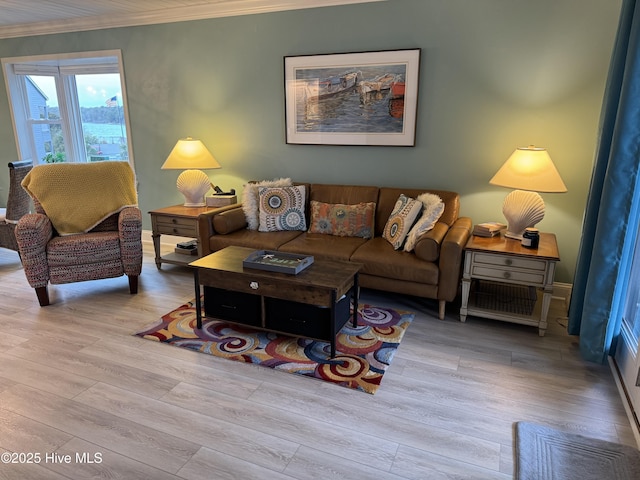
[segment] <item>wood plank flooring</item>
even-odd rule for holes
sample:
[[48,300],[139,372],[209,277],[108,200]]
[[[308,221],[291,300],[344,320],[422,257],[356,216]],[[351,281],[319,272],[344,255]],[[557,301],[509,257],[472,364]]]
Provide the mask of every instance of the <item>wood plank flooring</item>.
[[363,290],[361,302],[417,312],[378,393],[370,395],[310,379],[154,343],[131,335],[194,296],[190,270],[168,264],[156,270],[151,245],[145,245],[145,262],[138,295],[129,295],[126,277],[50,287],[51,307],[39,308],[34,291],[27,284],[17,253],[0,249],[0,283],[3,293],[0,315],[0,452],[31,463],[0,463],[0,479],[69,479],[102,478],[143,479],[395,480],[410,479],[511,479],[513,474],[513,422],[526,420],[635,446],[633,435],[609,367],[587,363],[578,356],[577,339],[566,334],[563,303],[553,300],[547,336],[540,338],[535,328],[470,317],[464,325],[458,321],[457,305],[449,305],[445,321],[438,320],[436,302]]

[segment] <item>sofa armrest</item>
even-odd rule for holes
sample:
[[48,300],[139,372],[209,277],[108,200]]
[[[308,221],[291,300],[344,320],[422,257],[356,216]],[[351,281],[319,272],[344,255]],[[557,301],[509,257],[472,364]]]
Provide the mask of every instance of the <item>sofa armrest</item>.
[[142,218],[140,209],[136,207],[127,207],[120,211],[118,219],[118,229],[120,242],[121,256],[125,273],[127,275],[140,275],[142,267],[142,242],[141,238],[142,232]]
[[415,255],[422,260],[433,262],[437,261],[440,256],[441,246],[444,239],[450,227],[445,223],[441,222],[437,222],[432,229],[424,233],[417,238],[414,250]]
[[441,251],[439,262],[440,278],[438,290],[438,300],[453,301],[457,294],[461,276],[464,248],[471,234],[472,228],[472,220],[468,217],[459,217],[449,230],[443,241]]
[[235,231],[243,229],[247,227],[246,215],[241,207],[234,209],[230,209],[220,213],[213,218],[213,225],[215,234],[218,234],[222,235],[231,233]]
[[[199,236],[198,240],[203,256],[212,253],[209,247],[209,238],[216,234],[228,233],[246,227],[246,218],[241,204],[239,203],[213,209],[198,216],[198,232]],[[222,220],[217,220],[217,216],[225,215]],[[230,226],[234,224],[240,225],[232,229]],[[229,224],[228,231],[225,229],[225,224]]]
[[15,233],[26,278],[32,288],[37,288],[46,286],[49,280],[49,272],[46,251],[46,247],[53,235],[53,228],[50,219],[43,214],[34,213],[25,215],[21,218],[16,226]]

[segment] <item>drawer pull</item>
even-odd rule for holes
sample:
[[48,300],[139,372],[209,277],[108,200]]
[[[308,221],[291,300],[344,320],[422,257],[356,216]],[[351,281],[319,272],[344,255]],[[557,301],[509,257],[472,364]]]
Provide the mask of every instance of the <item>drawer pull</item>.
[[178,233],[178,229],[174,228],[172,229],[173,233]]
[[171,222],[175,224],[177,223],[177,219],[173,218],[172,217]]
[[505,265],[510,266],[511,266],[513,262],[512,259],[505,259]]
[[511,277],[511,272],[505,272],[504,271],[503,276],[505,279],[510,279]]
[[249,285],[251,289],[256,290],[259,288],[259,283],[254,281],[251,281]]
[[234,310],[237,308],[235,305],[231,305],[221,304],[220,306],[225,309]]

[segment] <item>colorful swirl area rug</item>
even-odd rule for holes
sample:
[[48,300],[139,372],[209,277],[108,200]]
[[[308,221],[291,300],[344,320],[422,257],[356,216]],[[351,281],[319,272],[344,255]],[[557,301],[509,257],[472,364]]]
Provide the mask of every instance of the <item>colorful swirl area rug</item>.
[[330,343],[306,338],[292,337],[203,317],[203,327],[200,331],[196,327],[195,301],[193,300],[163,316],[159,322],[136,334],[144,338],[236,361],[256,364],[282,371],[311,377],[373,394],[378,390],[384,374],[391,362],[407,329],[414,317],[413,313],[369,305],[359,305],[358,326],[354,328],[350,319],[337,336],[335,357],[330,359]]

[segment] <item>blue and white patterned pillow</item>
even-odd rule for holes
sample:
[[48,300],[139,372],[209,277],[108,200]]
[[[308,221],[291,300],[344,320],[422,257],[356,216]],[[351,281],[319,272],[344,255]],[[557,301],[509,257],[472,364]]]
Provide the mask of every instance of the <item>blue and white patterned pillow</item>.
[[401,193],[390,215],[383,232],[383,237],[392,245],[395,250],[401,249],[410,230],[421,211],[422,207],[422,203]]
[[306,230],[305,209],[306,190],[304,186],[293,186],[289,187],[259,187],[259,224],[258,231],[267,232],[289,230]]

